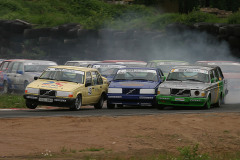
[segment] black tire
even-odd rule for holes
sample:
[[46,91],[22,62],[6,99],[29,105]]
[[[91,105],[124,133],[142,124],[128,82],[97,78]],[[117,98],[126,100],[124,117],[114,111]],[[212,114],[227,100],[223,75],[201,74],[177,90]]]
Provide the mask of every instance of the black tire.
[[115,108],[115,104],[111,104],[107,102],[107,108],[110,109],[114,109]]
[[26,104],[27,108],[32,109],[34,109],[39,105],[35,102],[31,102],[33,101],[26,100]]
[[123,105],[121,104],[117,104],[117,108],[123,108]]
[[209,96],[203,108],[204,109],[210,109],[211,107],[211,97]]
[[5,94],[9,93],[9,86],[7,82],[5,81],[3,84],[3,88],[2,93]]
[[104,101],[104,95],[102,94],[97,104],[94,105],[94,108],[97,109],[102,109]]
[[164,105],[157,104],[159,105],[156,106],[158,110],[163,110],[164,109]]
[[216,107],[220,107],[222,103],[222,95],[220,95],[220,97],[218,99],[217,103],[213,105]]
[[81,95],[78,95],[76,98],[75,102],[71,105],[70,110],[75,110],[76,111],[81,109],[82,103],[82,99]]

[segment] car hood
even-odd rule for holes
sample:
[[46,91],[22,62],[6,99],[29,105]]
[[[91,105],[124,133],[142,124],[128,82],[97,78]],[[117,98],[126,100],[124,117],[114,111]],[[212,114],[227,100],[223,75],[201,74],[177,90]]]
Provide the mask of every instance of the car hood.
[[176,81],[172,81],[170,82],[167,81],[163,82],[161,85],[160,83],[160,87],[169,88],[184,89],[202,89],[206,88],[210,86],[208,83],[195,82],[183,81],[184,82]]
[[72,91],[78,87],[84,86],[85,85],[73,82],[59,81],[51,80],[37,79],[39,80],[35,80],[26,87],[35,88],[45,89],[54,90],[71,91]]
[[156,88],[158,86],[159,82],[147,81],[123,81],[125,82],[121,81],[122,82],[116,81],[112,81],[110,84],[109,88],[112,88],[110,87],[115,88],[147,88],[145,89],[150,88]]

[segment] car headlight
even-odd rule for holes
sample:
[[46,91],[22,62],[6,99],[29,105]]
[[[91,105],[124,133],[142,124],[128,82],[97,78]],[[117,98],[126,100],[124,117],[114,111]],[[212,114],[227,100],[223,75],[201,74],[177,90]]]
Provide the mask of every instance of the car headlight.
[[72,92],[62,91],[57,91],[56,96],[59,97],[73,97],[73,93]]
[[28,86],[25,90],[25,93],[28,94],[39,94],[39,88],[28,88]]
[[158,94],[165,95],[170,95],[170,88],[160,88],[162,87],[158,88]]
[[121,94],[122,92],[122,88],[108,88],[108,93],[117,93]]
[[140,89],[140,94],[155,94],[155,89]]
[[194,97],[205,97],[206,96],[206,92],[202,90],[191,90],[191,96]]

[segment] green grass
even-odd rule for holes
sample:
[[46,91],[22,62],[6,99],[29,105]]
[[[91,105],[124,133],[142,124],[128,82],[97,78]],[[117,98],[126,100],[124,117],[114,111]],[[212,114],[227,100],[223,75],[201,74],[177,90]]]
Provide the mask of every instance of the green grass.
[[21,19],[31,23],[36,27],[51,27],[67,23],[77,23],[81,24],[84,28],[89,29],[97,29],[107,27],[114,29],[153,29],[160,30],[164,28],[168,23],[178,22],[186,24],[192,24],[198,22],[227,23],[235,24],[240,22],[240,12],[236,12],[228,18],[219,18],[215,15],[200,12],[196,10],[188,14],[170,13],[163,14],[159,12],[154,8],[148,7],[141,5],[115,5],[106,3],[100,0],[37,0],[0,0],[0,19],[7,19],[11,20],[16,19]]
[[26,108],[25,101],[22,95],[10,94],[1,94],[0,97],[0,108]]

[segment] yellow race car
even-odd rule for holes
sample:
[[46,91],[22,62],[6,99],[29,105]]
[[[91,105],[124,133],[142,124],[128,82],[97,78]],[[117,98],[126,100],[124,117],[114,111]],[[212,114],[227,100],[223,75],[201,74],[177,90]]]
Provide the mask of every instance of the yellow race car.
[[41,75],[40,77],[34,77],[35,80],[26,87],[24,97],[26,100],[26,106],[31,109],[35,109],[38,105],[59,106],[68,107],[72,110],[79,110],[82,105],[94,105],[95,109],[101,109],[106,98],[107,91],[108,85],[107,79],[101,76],[97,69],[91,68],[80,67],[72,66],[53,66],[47,68]]

